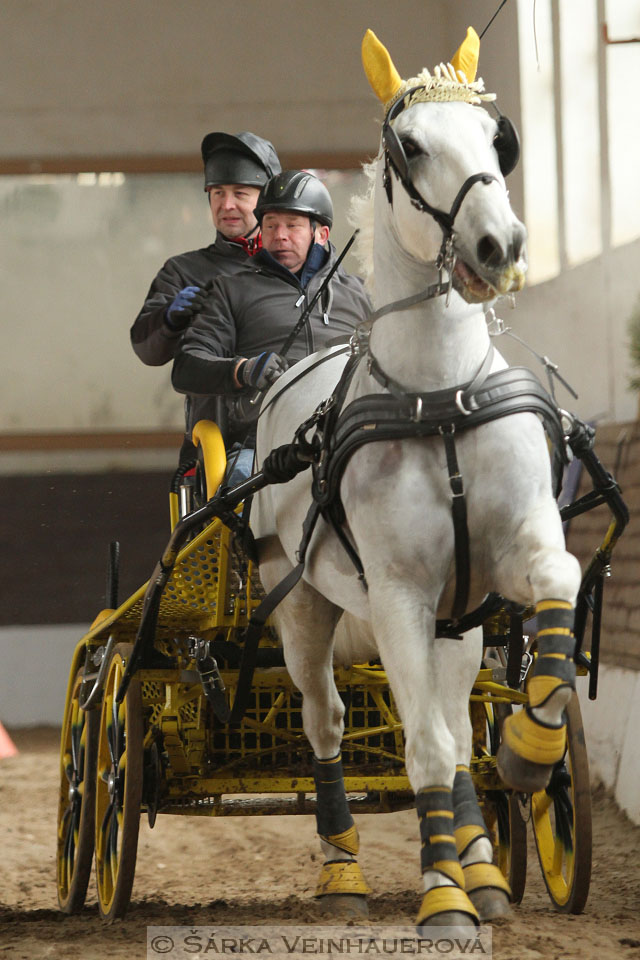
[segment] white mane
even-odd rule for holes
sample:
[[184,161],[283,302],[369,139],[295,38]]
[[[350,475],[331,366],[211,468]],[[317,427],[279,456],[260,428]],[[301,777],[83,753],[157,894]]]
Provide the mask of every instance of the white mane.
[[353,251],[356,258],[367,289],[372,295],[374,282],[373,269],[374,209],[374,190],[377,159],[363,165],[363,170],[368,182],[364,193],[352,196],[347,216],[349,222],[353,228],[359,231],[354,244]]

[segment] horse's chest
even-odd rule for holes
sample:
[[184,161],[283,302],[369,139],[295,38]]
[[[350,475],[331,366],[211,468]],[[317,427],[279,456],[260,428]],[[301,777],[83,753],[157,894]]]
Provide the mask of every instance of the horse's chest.
[[[341,495],[350,524],[357,538],[369,540],[393,539],[396,551],[404,544],[413,553],[436,549],[450,550],[453,546],[452,504],[457,481],[452,483],[453,470],[440,437],[430,437],[372,443],[356,451],[349,461],[342,480]],[[500,545],[513,535],[531,507],[549,487],[546,470],[539,471],[520,460],[511,436],[492,436],[492,430],[479,429],[456,440],[457,467],[462,480],[470,541],[481,543],[483,552],[491,552],[491,543]]]

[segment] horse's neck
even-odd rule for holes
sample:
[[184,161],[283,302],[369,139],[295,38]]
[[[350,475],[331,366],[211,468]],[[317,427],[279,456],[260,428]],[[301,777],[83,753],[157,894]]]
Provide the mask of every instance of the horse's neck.
[[[444,295],[382,317],[375,322],[371,334],[371,350],[386,374],[410,391],[423,391],[441,389],[471,380],[480,368],[489,348],[489,337],[483,309],[480,305],[468,305],[452,290],[448,307]],[[374,250],[375,308],[381,307],[419,293],[438,281],[438,270],[410,258],[397,243],[378,244]]]

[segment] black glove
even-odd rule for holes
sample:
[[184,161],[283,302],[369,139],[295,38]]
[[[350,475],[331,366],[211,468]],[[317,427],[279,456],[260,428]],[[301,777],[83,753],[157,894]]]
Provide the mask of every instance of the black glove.
[[274,352],[266,351],[257,356],[246,360],[240,366],[237,373],[237,380],[244,385],[261,391],[265,390],[279,378],[288,368],[288,364],[285,358]]
[[193,316],[199,312],[205,300],[209,289],[209,284],[203,287],[188,286],[179,291],[179,292],[167,308],[165,314],[165,320],[170,329],[175,332],[182,331],[186,327]]

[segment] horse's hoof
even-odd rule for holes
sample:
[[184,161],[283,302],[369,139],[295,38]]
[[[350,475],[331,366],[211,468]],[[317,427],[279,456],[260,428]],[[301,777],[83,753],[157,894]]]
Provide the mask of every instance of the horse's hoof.
[[480,861],[475,863],[469,864],[463,868],[465,886],[465,890],[478,913],[479,919],[483,922],[507,915],[510,911],[511,890],[507,881],[497,865]]
[[368,916],[368,905],[366,896],[358,894],[345,894],[334,893],[322,895],[316,898],[318,903],[318,911],[321,916],[330,917],[334,919],[361,919],[366,920]]
[[445,911],[416,924],[416,931],[418,936],[424,938],[434,935],[441,928],[448,928],[448,932],[458,931],[461,933],[477,929],[477,924],[470,915],[457,911]]
[[507,743],[503,742],[499,748],[497,756],[497,766],[498,772],[505,785],[522,793],[533,793],[543,789],[548,785],[554,765],[537,764],[520,756],[511,749]]
[[507,916],[511,912],[510,907],[509,898],[504,891],[493,888],[481,888],[469,893],[469,897],[477,911],[481,922],[485,922]]
[[545,788],[549,781],[553,767],[563,757],[566,747],[566,725],[552,726],[542,722],[528,708],[506,718],[502,732],[502,742],[497,753],[497,764],[499,773],[507,785],[521,792],[532,793]]
[[477,911],[464,890],[457,886],[446,886],[432,887],[425,893],[416,922],[417,930],[439,927],[476,927],[479,922]]

